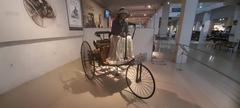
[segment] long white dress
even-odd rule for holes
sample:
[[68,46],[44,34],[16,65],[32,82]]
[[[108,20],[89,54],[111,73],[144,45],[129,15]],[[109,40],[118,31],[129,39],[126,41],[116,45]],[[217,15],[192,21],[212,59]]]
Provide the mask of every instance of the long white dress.
[[[125,53],[125,40],[126,38],[124,38],[120,36],[113,36],[110,41],[110,49],[108,57],[108,59],[107,59],[109,63],[117,63],[122,62],[124,61]],[[134,57],[133,48],[133,43],[132,39],[130,35],[127,36],[127,56],[128,60],[129,58],[133,58]]]

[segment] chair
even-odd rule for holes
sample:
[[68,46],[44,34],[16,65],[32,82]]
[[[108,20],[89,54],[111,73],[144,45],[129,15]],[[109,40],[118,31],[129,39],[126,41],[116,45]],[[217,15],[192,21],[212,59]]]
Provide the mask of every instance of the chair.
[[235,46],[236,47],[238,43],[236,42],[226,42],[225,47],[231,50],[232,54],[234,51]]

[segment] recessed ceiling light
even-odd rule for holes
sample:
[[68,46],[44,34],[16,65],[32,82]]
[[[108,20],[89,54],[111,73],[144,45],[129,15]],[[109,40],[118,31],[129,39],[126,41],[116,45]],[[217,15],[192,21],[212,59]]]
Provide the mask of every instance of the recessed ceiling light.
[[171,2],[167,2],[168,6],[170,3]]
[[144,16],[147,16],[147,14],[144,14]]
[[152,8],[152,6],[151,5],[147,5],[147,8]]

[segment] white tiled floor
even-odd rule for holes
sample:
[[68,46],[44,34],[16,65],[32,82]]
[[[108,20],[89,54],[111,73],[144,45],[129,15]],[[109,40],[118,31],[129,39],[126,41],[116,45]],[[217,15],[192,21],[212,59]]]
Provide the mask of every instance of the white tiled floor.
[[[188,64],[176,64],[165,59],[161,65],[145,63],[147,67],[151,70],[154,75],[156,83],[156,92],[152,98],[145,100],[138,99],[130,93],[123,78],[119,78],[103,77],[90,81],[85,78],[81,65],[80,60],[77,60],[58,68],[39,78],[29,82],[7,93],[0,96],[0,107],[3,108],[96,108],[94,107],[101,108],[239,108],[240,86],[221,75],[189,58]],[[226,65],[230,63],[238,65],[239,61],[232,61],[228,62],[228,58],[223,60],[220,55],[220,58],[216,57],[213,61],[218,61],[211,64],[211,66],[217,67],[225,69],[220,62],[224,62],[226,67],[231,66],[226,70],[232,70],[227,72],[234,73],[235,78],[238,78],[239,70],[239,66]],[[191,55],[195,56],[199,56],[197,52],[192,52]],[[199,58],[204,61],[204,55]],[[209,57],[208,56],[205,62],[209,62]]]

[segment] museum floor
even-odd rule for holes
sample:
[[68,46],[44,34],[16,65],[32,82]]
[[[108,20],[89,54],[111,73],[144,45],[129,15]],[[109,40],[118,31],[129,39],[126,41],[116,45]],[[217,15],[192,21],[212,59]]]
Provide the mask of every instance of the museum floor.
[[[116,77],[107,76],[98,78],[93,81],[90,81],[85,78],[81,65],[80,60],[77,60],[49,72],[45,75],[16,88],[13,90],[5,94],[0,96],[0,107],[3,108],[239,108],[238,103],[234,97],[238,99],[240,94],[239,89],[240,87],[227,79],[207,68],[193,61],[189,60],[187,64],[183,64],[177,65],[169,61],[165,61],[164,64],[156,64],[146,63],[154,75],[156,83],[156,91],[153,97],[146,100],[142,100],[137,98],[129,92],[124,79]],[[225,61],[220,59],[214,58],[218,62],[223,62]],[[234,63],[239,63],[239,61],[231,61]],[[239,73],[239,69],[235,71]],[[230,66],[228,69],[232,69]]]

